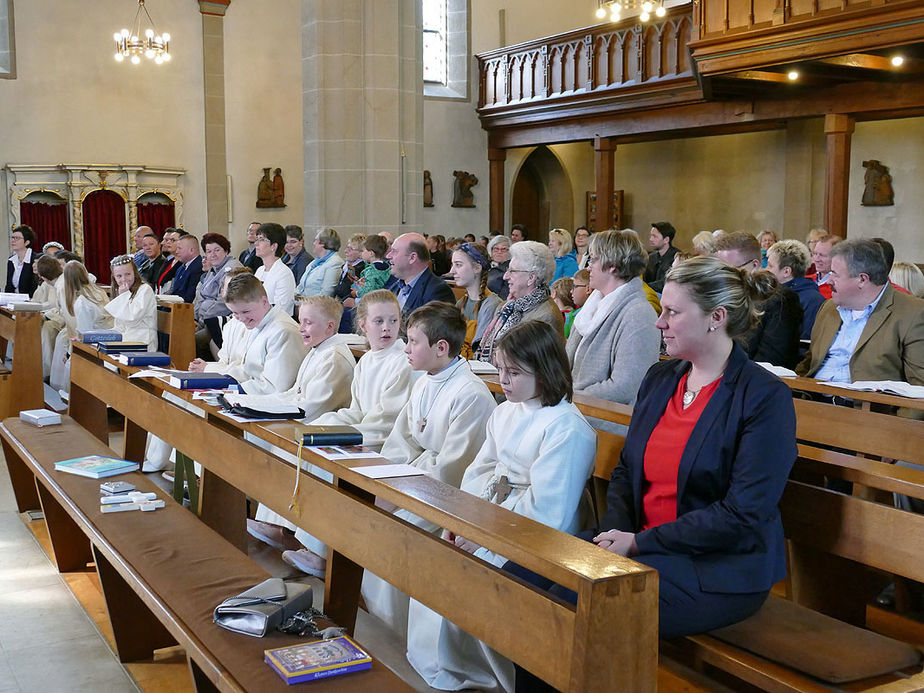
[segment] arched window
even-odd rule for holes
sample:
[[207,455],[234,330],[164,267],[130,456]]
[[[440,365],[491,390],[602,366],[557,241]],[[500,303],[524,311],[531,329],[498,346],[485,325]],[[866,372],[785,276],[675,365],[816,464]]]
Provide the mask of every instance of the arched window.
[[10,79],[15,77],[15,59],[13,33],[13,15],[12,11],[11,0],[0,0],[0,78],[5,78]]
[[468,0],[421,0],[422,6],[424,96],[429,97],[468,99],[469,41]]

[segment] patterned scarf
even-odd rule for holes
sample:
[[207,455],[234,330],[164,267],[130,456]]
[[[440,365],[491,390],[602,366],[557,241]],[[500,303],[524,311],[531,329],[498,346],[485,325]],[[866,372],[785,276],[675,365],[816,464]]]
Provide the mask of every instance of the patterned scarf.
[[483,339],[481,348],[477,360],[490,361],[495,343],[508,331],[520,323],[524,314],[539,305],[549,300],[550,294],[549,287],[543,282],[536,289],[526,296],[510,300],[501,308]]

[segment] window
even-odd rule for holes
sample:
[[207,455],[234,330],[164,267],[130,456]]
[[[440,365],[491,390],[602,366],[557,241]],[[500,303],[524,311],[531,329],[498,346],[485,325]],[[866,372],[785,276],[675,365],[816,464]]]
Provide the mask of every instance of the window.
[[15,78],[14,46],[13,41],[13,23],[12,0],[0,0],[0,78]]
[[423,77],[425,97],[468,99],[469,43],[469,0],[422,0],[423,57]]

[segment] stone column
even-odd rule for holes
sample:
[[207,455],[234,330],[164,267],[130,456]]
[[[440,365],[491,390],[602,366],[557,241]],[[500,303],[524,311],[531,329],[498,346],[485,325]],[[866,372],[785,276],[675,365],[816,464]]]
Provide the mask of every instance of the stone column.
[[840,114],[827,114],[825,118],[824,125],[827,155],[825,179],[825,227],[829,234],[834,234],[846,239],[847,231],[847,222],[851,136],[855,128],[854,118]]
[[603,137],[594,138],[595,161],[596,201],[595,227],[592,231],[601,231],[612,227],[613,211],[614,179],[614,153],[617,145],[609,138]]
[[228,204],[224,72],[223,19],[231,0],[198,0],[202,18],[205,134],[207,231],[228,236]]
[[488,152],[489,166],[489,228],[504,233],[505,215],[505,161],[507,154],[505,149],[489,148]]
[[308,228],[326,226],[336,228],[344,242],[351,234],[388,231],[394,234],[421,230],[423,118],[422,74],[419,6],[414,0],[302,0],[302,17],[305,221]]

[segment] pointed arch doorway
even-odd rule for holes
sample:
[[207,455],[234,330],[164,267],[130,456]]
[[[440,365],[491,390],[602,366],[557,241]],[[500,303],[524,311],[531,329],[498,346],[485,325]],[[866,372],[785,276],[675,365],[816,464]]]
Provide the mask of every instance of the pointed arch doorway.
[[548,239],[548,231],[552,228],[564,228],[573,232],[574,224],[574,202],[572,186],[567,172],[556,155],[545,146],[539,146],[527,156],[516,175],[512,190],[511,213],[511,222],[525,224],[528,230],[527,239],[545,243]]

